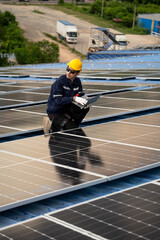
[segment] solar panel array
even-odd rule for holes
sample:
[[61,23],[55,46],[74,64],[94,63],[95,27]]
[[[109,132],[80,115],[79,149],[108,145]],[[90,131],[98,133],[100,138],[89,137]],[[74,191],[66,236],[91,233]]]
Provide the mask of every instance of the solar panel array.
[[[0,92],[1,100],[1,105],[0,109],[3,110],[4,108],[7,109],[2,112],[2,116],[0,130],[2,136],[4,135],[16,133],[29,131],[35,129],[42,128],[42,124],[43,116],[46,115],[46,103],[49,95],[51,83],[41,83],[37,82],[37,84],[33,82],[23,83],[25,82],[12,82],[14,83],[7,82],[7,84],[0,84],[1,94]],[[101,91],[104,89],[107,90],[106,86],[101,85],[96,87],[102,88]],[[110,89],[113,86],[109,86]],[[43,102],[45,104],[39,104]],[[25,104],[25,108],[21,108],[24,106]],[[29,106],[35,104],[31,107]],[[96,92],[96,90],[93,91]],[[21,121],[18,120],[21,119]]]
[[112,194],[75,206],[71,207],[31,220],[23,222],[14,226],[2,229],[0,234],[2,239],[29,239],[31,236],[35,239],[54,239],[58,240],[63,239],[94,239],[98,240],[110,239],[114,240],[123,239],[133,239],[158,240],[160,233],[159,217],[160,217],[159,207],[160,201],[160,185],[158,181],[146,184],[127,190]]
[[[143,119],[140,117],[135,118],[142,123],[140,124],[137,123],[133,124],[123,121],[111,122],[66,132],[52,134],[48,137],[38,136],[28,139],[28,138],[1,144],[2,163],[1,172],[2,178],[1,183],[4,185],[2,193],[2,200],[3,204],[2,209],[5,209],[31,202],[69,191],[98,183],[115,179],[135,173],[144,170],[160,166],[159,134],[160,132],[159,113],[152,115],[155,120],[155,125],[143,124]],[[144,119],[150,119],[150,115],[146,115]]]
[[[46,105],[50,90],[51,83],[42,83],[37,82],[37,86],[34,82],[23,83],[25,82],[12,82],[14,83],[7,82],[7,84],[0,84],[1,93],[0,94],[1,104],[0,108],[2,115],[0,129],[0,136],[1,138],[5,136],[33,131],[35,129],[42,129],[43,118],[46,114]],[[160,102],[159,97],[159,87],[154,87],[152,92],[152,88],[143,87],[139,90],[131,91],[133,89],[133,86],[127,85],[104,84],[99,85],[91,84],[84,84],[84,91],[88,94],[98,93],[103,92],[103,94],[100,98],[91,108],[85,119],[86,120],[90,120],[95,118],[104,117],[109,117],[115,115],[119,115],[141,109],[154,107],[158,107]],[[115,90],[120,92],[114,93]]]
[[[133,51],[129,53],[123,52],[119,56],[118,51],[112,53],[111,51],[107,52],[108,56],[107,58],[103,59],[97,59],[89,61],[83,61],[83,70],[80,75],[82,79],[91,79],[112,80],[110,79],[117,80],[127,80],[131,79],[146,80],[160,80],[159,59],[160,54],[159,50],[154,50],[150,51],[146,50],[144,51],[136,51],[138,52]],[[58,63],[54,64],[46,64],[34,65],[18,66],[10,68],[0,68],[0,77],[4,80],[9,78],[10,79],[15,80],[16,78],[20,78],[25,81],[28,80],[39,80],[37,81],[46,80],[50,80],[58,78],[60,75],[64,74],[64,70],[66,67],[66,63]],[[109,57],[111,54],[113,58]]]
[[[46,136],[42,135],[29,138],[23,138],[8,142],[4,141],[0,146],[1,198],[1,210],[3,211],[65,193],[97,184],[113,180],[139,172],[160,166],[160,146],[159,142],[160,136],[160,115],[159,111],[160,107],[159,66],[159,58],[155,54],[150,64],[151,56],[129,57],[106,60],[84,61],[84,69],[82,75],[84,91],[89,95],[102,93],[101,97],[91,108],[83,123],[104,119],[103,123],[63,132],[56,133]],[[99,199],[54,213],[42,216],[26,222],[2,229],[0,235],[2,239],[27,239],[31,237],[37,239],[142,239],[159,239],[159,181],[157,181]],[[48,65],[17,67],[8,69],[1,69],[0,89],[1,113],[0,138],[12,136],[22,133],[33,132],[42,128],[42,120],[46,113],[46,104],[52,83],[65,69],[65,64],[52,64]],[[95,79],[102,80],[100,84],[94,83]],[[133,113],[132,118],[127,114]],[[112,117],[116,117],[113,122]],[[121,82],[118,81],[129,79]]]

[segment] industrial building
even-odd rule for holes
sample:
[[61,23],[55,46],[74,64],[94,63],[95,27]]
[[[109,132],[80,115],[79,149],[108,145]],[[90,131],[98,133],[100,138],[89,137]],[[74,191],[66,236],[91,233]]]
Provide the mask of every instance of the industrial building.
[[148,34],[151,34],[159,36],[160,34],[160,13],[156,13],[158,14],[138,14],[138,18],[137,22],[138,26],[140,26],[146,29],[147,31],[148,29]]

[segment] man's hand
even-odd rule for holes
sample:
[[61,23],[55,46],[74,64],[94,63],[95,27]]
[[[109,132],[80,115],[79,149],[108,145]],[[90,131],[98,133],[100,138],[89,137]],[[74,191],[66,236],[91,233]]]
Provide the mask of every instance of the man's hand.
[[82,105],[86,105],[88,101],[85,99],[81,97],[75,96],[74,99],[74,101],[81,104]]

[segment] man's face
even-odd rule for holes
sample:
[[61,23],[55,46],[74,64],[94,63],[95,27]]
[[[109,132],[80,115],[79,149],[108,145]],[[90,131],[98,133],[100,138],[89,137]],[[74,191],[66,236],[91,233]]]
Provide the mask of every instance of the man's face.
[[69,67],[67,67],[66,70],[66,77],[72,81],[73,83],[73,81],[75,78],[75,77],[79,75],[79,72],[76,71]]

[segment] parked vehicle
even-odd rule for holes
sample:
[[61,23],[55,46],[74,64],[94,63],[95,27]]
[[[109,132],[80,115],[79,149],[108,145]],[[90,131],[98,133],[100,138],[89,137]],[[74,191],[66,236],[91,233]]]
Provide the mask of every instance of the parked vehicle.
[[58,35],[58,37],[62,39],[63,40],[64,40],[69,43],[77,43],[77,38],[78,34],[76,25],[73,24],[67,21],[63,21],[59,20],[60,21],[57,21],[56,27],[56,31]]
[[91,29],[91,33],[89,43],[89,51],[97,51],[114,50],[123,50],[127,48],[128,43],[126,37],[126,35],[121,33],[115,33],[113,32],[109,29],[98,27],[96,27]]
[[126,44],[127,46],[127,42],[126,35],[124,34],[115,34],[111,32],[110,32],[118,42],[125,46]]

